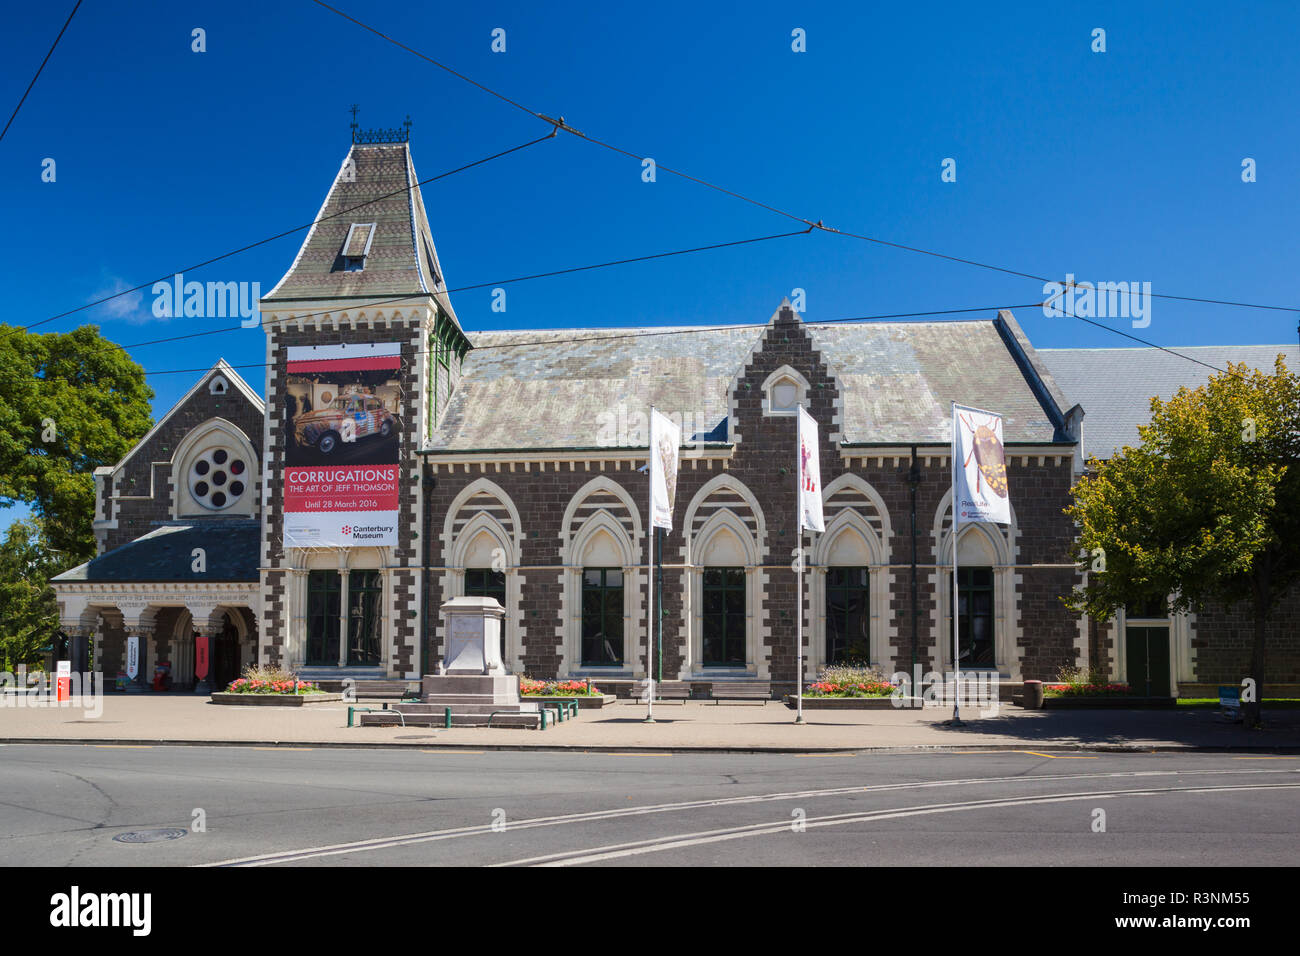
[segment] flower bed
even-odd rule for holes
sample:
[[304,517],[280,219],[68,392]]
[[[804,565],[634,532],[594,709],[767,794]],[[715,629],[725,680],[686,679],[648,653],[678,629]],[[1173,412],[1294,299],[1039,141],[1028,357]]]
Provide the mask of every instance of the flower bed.
[[316,683],[294,679],[268,680],[249,677],[242,677],[230,683],[225,692],[229,694],[308,694],[323,693]]
[[804,697],[858,698],[869,697],[890,697],[894,692],[894,686],[886,682],[871,681],[849,682],[819,681],[808,685],[804,689]]
[[1043,685],[1044,698],[1111,697],[1132,696],[1131,688],[1126,684],[1113,683],[1103,684],[1077,684],[1068,683],[1062,684]]
[[535,680],[525,677],[520,677],[520,695],[528,697],[599,697],[604,696],[599,689],[585,681],[578,680],[556,681]]
[[866,665],[829,665],[819,669],[818,680],[805,686],[804,691],[805,698],[875,698],[892,696],[895,689],[882,672]]

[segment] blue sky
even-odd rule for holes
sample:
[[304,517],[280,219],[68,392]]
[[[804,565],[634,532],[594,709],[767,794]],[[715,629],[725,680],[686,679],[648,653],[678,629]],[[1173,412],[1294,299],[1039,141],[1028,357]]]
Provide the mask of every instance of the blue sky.
[[[1300,133],[1295,122],[1300,64],[1292,54],[1300,13],[1291,4],[1136,4],[868,5],[852,3],[461,4],[336,0],[343,10],[538,110],[633,152],[832,226],[1048,277],[1151,282],[1153,291],[1298,306],[1294,212],[1300,193]],[[361,126],[395,126],[410,114],[416,170],[422,179],[545,134],[547,126],[305,0],[112,4],[86,0],[0,148],[2,321],[22,326],[311,220],[349,147],[349,105],[359,103]],[[792,288],[806,289],[806,319],[1032,303],[1042,298],[1042,283],[836,236],[814,235],[509,286],[506,313],[493,313],[489,288],[453,296],[466,329],[764,322]],[[639,162],[564,136],[424,188],[440,259],[452,288],[617,258],[790,231],[789,220],[665,174],[644,184]],[[1295,342],[1297,315],[1156,300],[1145,336],[1163,345]],[[73,3],[14,6],[0,40],[0,106],[6,119]],[[148,291],[41,327],[61,331],[90,320],[122,344],[234,324],[226,320],[153,318]],[[263,362],[263,336],[256,328],[130,351],[150,371]],[[266,293],[292,262],[303,232],[193,273],[186,279],[259,282]],[[1123,338],[1024,308],[1016,315],[1036,346],[1123,346]],[[159,415],[193,383],[195,374],[151,374]],[[1258,182],[1242,183],[1242,158],[1256,160]],[[207,52],[191,52],[192,28],[206,30]],[[506,30],[506,53],[490,51],[492,29]],[[941,162],[956,159],[957,182],[941,181]],[[791,51],[793,29],[806,30],[807,52]],[[1090,50],[1095,27],[1106,30],[1106,53]],[[44,158],[56,160],[56,182],[40,181]],[[260,392],[262,371],[242,372]]]

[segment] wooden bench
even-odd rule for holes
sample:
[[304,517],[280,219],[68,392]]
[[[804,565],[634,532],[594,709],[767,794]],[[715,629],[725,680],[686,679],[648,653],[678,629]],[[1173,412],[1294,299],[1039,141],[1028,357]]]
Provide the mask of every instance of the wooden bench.
[[[684,681],[655,681],[655,702],[673,700],[683,703],[691,697],[691,687],[689,683]],[[645,702],[647,684],[646,680],[633,681],[630,700],[634,702]]]
[[723,700],[757,702],[765,704],[771,699],[771,681],[716,681],[711,684],[710,692],[715,704],[719,704]]

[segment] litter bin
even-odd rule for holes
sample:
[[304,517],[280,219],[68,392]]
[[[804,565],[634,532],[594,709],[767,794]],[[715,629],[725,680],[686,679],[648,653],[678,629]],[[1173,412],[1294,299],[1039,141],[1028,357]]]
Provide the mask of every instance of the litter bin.
[[1029,709],[1042,709],[1044,701],[1043,683],[1039,680],[1024,680],[1023,703],[1024,708]]

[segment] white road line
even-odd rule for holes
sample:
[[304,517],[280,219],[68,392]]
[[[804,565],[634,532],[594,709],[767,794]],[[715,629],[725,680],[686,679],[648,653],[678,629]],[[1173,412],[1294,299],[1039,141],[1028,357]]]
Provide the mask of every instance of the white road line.
[[[1008,798],[841,814],[806,819],[802,825],[808,828],[823,827],[942,813],[1100,799],[1192,793],[1200,794],[1285,789],[1300,789],[1300,783],[1254,786],[1152,789],[1087,792],[1024,798]],[[772,822],[684,834],[510,861],[494,866],[567,866],[587,864],[762,835],[793,832],[791,819]]]
[[[526,819],[507,823],[510,831],[663,813],[799,799],[813,799],[860,793],[874,793],[985,784],[1011,784],[1068,780],[1197,775],[1219,775],[1300,774],[1298,769],[1195,770],[1128,771],[1082,774],[1057,774],[1022,777],[989,777],[784,792],[593,811]],[[479,825],[450,828],[236,858],[198,865],[204,867],[229,866],[257,866],[296,862],[313,858],[369,851],[495,832],[490,823]]]

